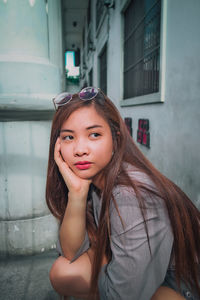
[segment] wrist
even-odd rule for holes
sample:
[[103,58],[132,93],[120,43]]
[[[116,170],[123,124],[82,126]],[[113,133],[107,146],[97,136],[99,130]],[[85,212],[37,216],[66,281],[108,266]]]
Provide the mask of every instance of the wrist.
[[76,202],[85,203],[87,202],[87,197],[88,193],[74,192],[70,192],[69,190],[68,195],[68,201],[72,201]]

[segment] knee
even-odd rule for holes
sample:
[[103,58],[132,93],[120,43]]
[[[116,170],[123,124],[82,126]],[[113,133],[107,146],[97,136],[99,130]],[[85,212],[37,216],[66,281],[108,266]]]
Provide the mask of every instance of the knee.
[[69,261],[65,258],[61,256],[53,263],[53,264],[50,270],[49,275],[50,281],[53,287],[58,293],[62,294],[62,290],[61,285],[62,287],[62,282],[65,278],[65,282],[67,285],[67,274],[68,270],[67,266],[69,263]]
[[184,300],[185,298],[180,295],[182,294],[180,294],[174,290],[170,288],[165,286],[161,286],[161,288],[160,286],[152,297],[151,300],[166,300],[170,299],[177,300]]

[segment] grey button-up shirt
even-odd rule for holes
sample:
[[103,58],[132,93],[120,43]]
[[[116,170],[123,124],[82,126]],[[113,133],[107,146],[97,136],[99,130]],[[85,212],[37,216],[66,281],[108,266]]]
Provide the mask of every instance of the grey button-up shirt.
[[[113,203],[111,203],[110,209],[111,243],[112,259],[108,264],[102,267],[99,277],[98,285],[101,300],[116,300],[120,299],[127,300],[149,300],[157,289],[163,282],[170,264],[173,241],[173,236],[167,212],[163,200],[153,195],[146,194],[145,200],[146,210],[146,223],[148,227],[149,240],[151,249],[151,255],[150,252],[144,222],[134,190],[132,188],[123,186],[118,186],[114,189],[113,194],[117,203],[121,217],[123,221],[123,226]],[[98,195],[95,189],[91,192],[91,200],[93,204],[94,215],[96,224],[98,226],[102,199]],[[131,170],[130,173],[134,179],[144,182],[152,187],[152,183],[146,175],[140,172]],[[88,235],[86,234],[85,240],[72,261],[76,260],[81,254],[88,250],[90,246]]]

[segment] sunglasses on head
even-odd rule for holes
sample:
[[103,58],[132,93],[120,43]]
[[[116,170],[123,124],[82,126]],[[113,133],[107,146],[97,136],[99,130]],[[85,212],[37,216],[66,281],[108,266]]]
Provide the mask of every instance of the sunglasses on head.
[[79,95],[77,96],[81,99],[80,100],[86,101],[94,99],[98,94],[102,94],[104,101],[105,99],[100,89],[99,89],[95,87],[84,87],[79,93],[75,94],[73,94],[66,92],[59,94],[54,98],[53,97],[53,102],[56,110],[61,106],[63,106],[70,102],[72,99],[74,95]]

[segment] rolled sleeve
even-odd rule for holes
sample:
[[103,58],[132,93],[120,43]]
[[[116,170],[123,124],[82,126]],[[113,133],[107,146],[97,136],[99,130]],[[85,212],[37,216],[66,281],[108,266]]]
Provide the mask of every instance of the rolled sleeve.
[[[86,232],[85,238],[82,244],[73,258],[70,262],[72,263],[73,262],[78,258],[85,252],[89,249],[90,245],[89,236],[88,238],[88,233]],[[64,256],[60,242],[60,240],[58,240],[56,245],[56,249],[59,254],[59,255]]]
[[148,229],[149,240],[151,249],[151,255],[150,253],[144,221],[136,198],[133,191],[129,189],[123,189],[114,195],[123,221],[123,226],[116,210],[111,207],[111,214],[110,218],[111,226],[111,243],[112,259],[109,264],[103,267],[100,274],[98,281],[101,300],[115,300],[120,299],[129,300],[149,300],[156,290],[162,283],[165,277],[169,265],[173,241],[173,237],[168,217],[163,205],[160,205],[156,208],[148,207],[145,218]]

